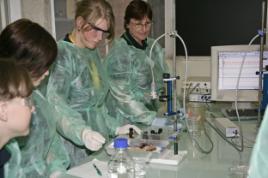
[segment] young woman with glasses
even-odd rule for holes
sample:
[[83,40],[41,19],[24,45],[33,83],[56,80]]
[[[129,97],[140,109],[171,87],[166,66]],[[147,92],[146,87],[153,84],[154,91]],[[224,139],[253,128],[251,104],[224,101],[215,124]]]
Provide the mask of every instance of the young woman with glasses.
[[103,39],[112,40],[114,36],[114,17],[112,9],[109,3],[104,0],[83,0],[77,2],[75,14],[74,27],[73,31],[66,35],[64,39],[58,42],[59,53],[56,62],[51,71],[47,87],[47,95],[50,102],[61,115],[57,123],[57,130],[65,139],[65,145],[69,153],[71,160],[71,166],[79,164],[91,153],[100,149],[108,138],[115,136],[117,130],[121,128],[121,123],[108,115],[106,106],[104,104],[109,89],[107,84],[107,80],[100,55],[97,48]]
[[0,121],[0,178],[4,177],[4,164],[10,159],[11,153],[3,146],[12,139],[19,136],[25,136],[29,134],[30,129],[30,125],[31,113],[35,110],[30,96],[32,92],[33,88],[32,81],[29,74],[26,69],[20,66],[16,65],[8,60],[0,59]]

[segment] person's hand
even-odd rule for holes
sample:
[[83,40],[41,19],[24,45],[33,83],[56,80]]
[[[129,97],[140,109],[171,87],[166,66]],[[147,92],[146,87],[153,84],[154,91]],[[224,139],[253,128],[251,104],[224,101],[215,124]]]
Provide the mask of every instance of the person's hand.
[[49,178],[59,178],[62,173],[61,171],[57,171],[53,172],[52,174],[50,174]]
[[117,134],[115,135],[119,135],[128,134],[129,133],[129,129],[131,128],[135,129],[134,130],[137,134],[141,134],[141,128],[140,130],[137,126],[129,124],[128,124],[126,125],[125,125],[121,127],[119,127],[117,128],[115,133]]
[[105,138],[99,133],[91,130],[89,129],[84,129],[82,133],[82,139],[87,149],[88,148],[90,150],[95,151],[99,150],[105,142]]

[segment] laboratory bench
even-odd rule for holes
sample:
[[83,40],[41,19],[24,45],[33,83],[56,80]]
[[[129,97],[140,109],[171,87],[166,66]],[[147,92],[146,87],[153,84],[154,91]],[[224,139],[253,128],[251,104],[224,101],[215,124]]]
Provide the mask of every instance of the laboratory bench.
[[[201,130],[199,135],[190,135],[187,131],[183,130],[178,134],[178,147],[179,153],[187,151],[187,154],[179,161],[178,165],[169,165],[162,163],[150,163],[146,165],[146,178],[217,178],[246,178],[246,174],[250,157],[257,132],[257,123],[256,119],[251,121],[243,121],[242,123],[244,142],[244,151],[242,152],[237,151],[234,147],[225,141],[211,126],[208,122],[204,122],[205,129]],[[68,175],[64,175],[65,178],[75,178],[74,174],[82,178],[90,177],[103,177],[95,174],[95,176],[90,173],[91,169],[88,170],[88,177],[87,174],[87,168],[83,167],[83,162],[81,165],[69,170]],[[92,155],[85,159],[85,162],[88,162],[95,158],[99,160],[107,162],[109,159],[106,148]],[[213,144],[213,150],[210,152],[212,146],[210,138]],[[213,118],[210,118],[209,122],[213,122]],[[172,151],[172,143],[170,148]]]

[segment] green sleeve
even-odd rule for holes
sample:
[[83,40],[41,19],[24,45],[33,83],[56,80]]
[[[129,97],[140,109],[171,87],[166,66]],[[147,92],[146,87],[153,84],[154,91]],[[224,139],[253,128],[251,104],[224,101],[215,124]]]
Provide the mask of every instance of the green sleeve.
[[65,148],[63,141],[57,133],[51,142],[51,146],[50,144],[49,150],[46,157],[46,161],[48,166],[47,171],[48,169],[48,175],[52,174],[54,172],[58,171],[62,172],[66,172],[67,168],[69,167],[70,161],[67,150]]
[[133,123],[140,123],[144,124],[149,125],[156,116],[156,112],[149,109],[146,104],[150,103],[150,92],[151,82],[148,83],[147,81],[151,81],[151,75],[149,66],[145,58],[148,58],[145,53],[141,52],[136,52],[135,49],[132,49],[122,42],[117,42],[119,43],[115,43],[105,62],[107,62],[105,66],[107,70],[107,74],[109,78],[110,90],[110,97],[107,102],[107,106],[116,117],[121,117],[128,120]]
[[249,167],[249,171],[248,178],[261,178],[268,177],[268,170],[267,172],[268,166],[268,139],[267,141],[268,135],[268,126],[267,128],[268,120],[268,112],[267,107],[261,125],[259,129],[255,145],[254,146],[251,156]]
[[85,123],[80,113],[78,112],[69,104],[70,96],[71,85],[73,81],[74,62],[71,57],[70,52],[66,54],[66,50],[59,48],[59,53],[57,58],[51,70],[47,87],[47,95],[49,103],[53,106],[60,115],[57,119],[57,131],[64,137],[70,140],[78,145],[83,145],[82,138],[81,140],[82,131],[86,128]]

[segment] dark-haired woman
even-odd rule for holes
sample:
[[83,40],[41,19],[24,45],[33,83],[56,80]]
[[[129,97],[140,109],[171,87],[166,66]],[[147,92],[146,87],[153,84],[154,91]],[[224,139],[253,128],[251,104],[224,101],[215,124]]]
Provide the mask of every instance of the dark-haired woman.
[[17,65],[24,67],[30,74],[31,80],[35,88],[32,95],[33,102],[35,103],[35,111],[32,115],[30,131],[28,136],[23,137],[16,139],[19,143],[19,148],[15,142],[8,143],[6,147],[10,150],[11,157],[5,165],[5,178],[37,178],[47,177],[66,171],[69,164],[69,158],[67,153],[61,143],[60,137],[56,132],[56,119],[58,115],[54,109],[49,104],[47,100],[38,88],[43,80],[49,73],[49,68],[56,58],[57,52],[57,46],[53,37],[42,27],[38,24],[27,19],[20,19],[8,25],[0,34],[0,57],[10,59]]
[[[119,39],[115,40],[109,53],[105,61],[105,65],[111,90],[109,97],[106,100],[107,107],[109,110],[109,114],[115,117],[123,120],[127,120],[132,123],[141,123],[146,125],[150,125],[156,116],[159,105],[156,100],[153,100],[152,91],[158,93],[159,95],[163,88],[162,75],[168,69],[164,61],[164,57],[163,50],[157,42],[152,51],[152,58],[150,59],[149,53],[154,41],[154,39],[148,37],[150,33],[153,19],[152,10],[150,6],[147,2],[140,0],[134,0],[130,2],[125,11],[124,24],[125,31]],[[153,77],[155,82],[152,87]]]

